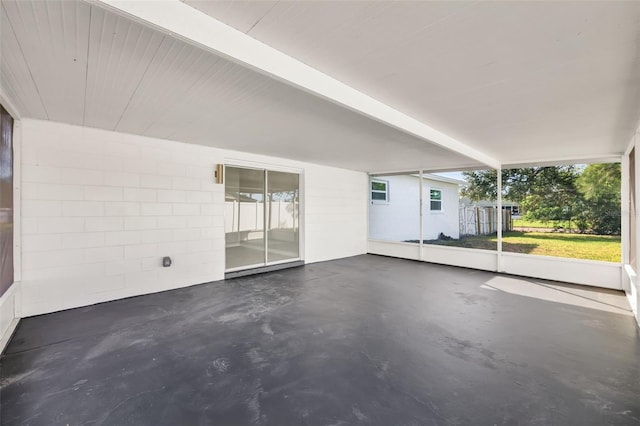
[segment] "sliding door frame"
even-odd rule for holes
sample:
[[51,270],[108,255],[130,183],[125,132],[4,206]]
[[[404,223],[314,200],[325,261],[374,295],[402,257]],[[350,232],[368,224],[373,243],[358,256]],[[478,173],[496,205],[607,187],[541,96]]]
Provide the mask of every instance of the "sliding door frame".
[[[303,215],[303,208],[304,204],[303,199],[303,169],[260,163],[231,159],[225,159],[223,176],[225,176],[223,181],[226,193],[226,168],[230,167],[253,170],[258,170],[264,172],[263,201],[264,199],[263,218],[264,262],[262,263],[247,265],[231,268],[226,268],[226,258],[227,254],[226,245],[226,235],[225,238],[225,273],[235,272],[252,269],[295,262],[303,261],[304,257],[303,248],[304,244]],[[298,177],[298,210],[297,215],[294,212],[294,223],[297,216],[298,229],[298,257],[275,261],[268,261],[268,227],[270,219],[267,214],[268,190],[268,174],[269,171],[296,174]],[[228,219],[225,214],[225,226]]]

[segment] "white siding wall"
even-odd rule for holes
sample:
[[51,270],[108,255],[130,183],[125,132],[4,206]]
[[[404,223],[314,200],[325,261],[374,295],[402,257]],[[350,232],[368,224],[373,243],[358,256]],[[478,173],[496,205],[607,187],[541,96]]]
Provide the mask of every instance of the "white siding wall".
[[[419,190],[419,178],[410,175],[380,177],[379,180],[387,181],[389,185],[389,202],[385,204],[372,202],[370,206],[370,214],[369,235],[371,239],[394,241],[418,240],[420,235]],[[436,239],[441,232],[454,238],[459,238],[458,199],[458,185],[424,179],[423,186],[423,230],[424,240]],[[439,212],[430,210],[430,188],[443,190],[443,210]]]
[[[423,196],[424,207],[423,214],[423,234],[425,240],[437,239],[441,232],[448,236],[457,239],[459,238],[459,188],[457,184],[432,181],[425,178],[423,186],[424,195]],[[430,188],[442,190],[442,195],[443,199],[442,206],[442,211],[430,211]]]
[[[170,141],[161,140],[43,121],[25,120],[22,124],[22,315],[27,316],[110,300],[223,279],[225,266],[224,186],[213,183],[213,166],[230,158],[303,169],[303,191],[304,252],[307,263],[366,253],[367,247],[366,222],[367,176],[363,173]],[[161,268],[161,256],[171,256],[174,264],[169,268]]]
[[379,203],[370,201],[369,214],[369,237],[373,239],[399,242],[419,239],[420,207],[419,196],[420,192],[419,179],[409,175],[385,176],[378,179],[388,182],[388,203]]

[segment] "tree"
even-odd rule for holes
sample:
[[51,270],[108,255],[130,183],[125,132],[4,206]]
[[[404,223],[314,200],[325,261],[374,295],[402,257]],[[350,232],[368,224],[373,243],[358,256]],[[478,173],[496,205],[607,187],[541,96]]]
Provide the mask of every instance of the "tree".
[[[520,203],[528,196],[534,194],[543,195],[552,191],[575,192],[574,182],[578,175],[578,166],[556,166],[554,167],[539,167],[508,169],[502,170],[502,186],[503,198]],[[486,200],[495,201],[497,197],[497,170],[481,170],[462,172],[468,185],[461,191],[463,195],[474,201]]]
[[[461,195],[475,202],[483,200],[495,201],[497,198],[497,171],[493,169],[488,170],[466,171],[462,173],[467,184],[467,185],[462,188]],[[504,175],[503,177],[503,185],[504,183]]]
[[533,178],[526,181],[518,180],[519,189],[518,194],[521,198],[520,203],[528,218],[541,221],[560,220],[573,221],[576,214],[581,211],[582,198],[576,187],[576,182],[579,175],[579,168],[575,166],[538,167],[531,175]]
[[[544,220],[571,220],[580,197],[575,185],[580,170],[575,166],[557,166],[553,167],[537,167],[510,169],[502,170],[502,190],[504,199],[519,203],[529,219]],[[497,197],[497,172],[493,170],[462,172],[468,184],[462,191],[463,196],[469,197],[472,201],[487,200],[495,201]]]
[[[612,234],[620,233],[620,164],[593,164],[586,166],[562,166],[507,169],[502,171],[502,186],[504,199],[519,203],[527,218],[541,221],[560,220],[574,221],[581,231],[590,230],[597,233]],[[494,201],[497,197],[497,172],[493,170],[462,172],[468,184],[462,191],[462,195],[468,197],[473,201],[486,200]]]
[[621,234],[621,169],[619,163],[607,163],[605,164],[592,164],[587,166],[577,180],[576,185],[584,200],[584,207],[580,219],[584,221],[590,230],[598,234]]

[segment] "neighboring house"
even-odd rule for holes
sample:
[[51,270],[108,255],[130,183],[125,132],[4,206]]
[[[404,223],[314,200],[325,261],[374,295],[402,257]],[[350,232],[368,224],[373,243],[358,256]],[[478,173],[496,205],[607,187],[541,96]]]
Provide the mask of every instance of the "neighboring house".
[[[371,177],[370,182],[370,211],[369,232],[370,238],[391,241],[418,241],[420,234],[420,183],[418,175],[395,175],[389,176]],[[423,240],[437,239],[440,233],[453,238],[459,238],[459,220],[458,216],[459,202],[459,187],[465,183],[459,180],[428,174],[423,174]]]

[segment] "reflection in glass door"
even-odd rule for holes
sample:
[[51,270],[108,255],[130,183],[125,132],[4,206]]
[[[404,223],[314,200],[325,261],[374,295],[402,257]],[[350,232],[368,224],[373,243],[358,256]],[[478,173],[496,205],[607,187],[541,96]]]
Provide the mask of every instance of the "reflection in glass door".
[[226,270],[231,271],[257,267],[299,259],[299,174],[228,166],[225,169],[225,223],[226,245]]
[[259,266],[265,263],[264,211],[264,191],[265,181],[264,170],[248,169],[232,167],[227,167],[225,171],[225,211],[226,257],[226,269],[232,269],[247,266]]
[[267,172],[267,262],[273,262],[299,258],[299,226],[298,222],[299,216],[299,174],[270,171]]

